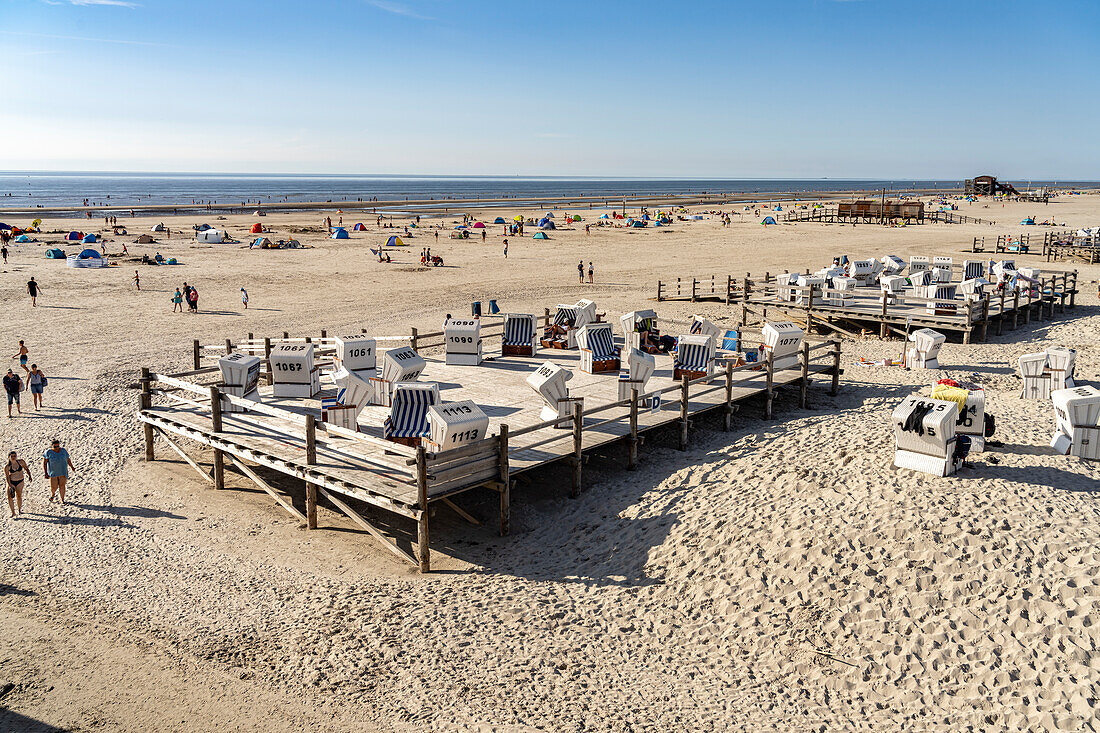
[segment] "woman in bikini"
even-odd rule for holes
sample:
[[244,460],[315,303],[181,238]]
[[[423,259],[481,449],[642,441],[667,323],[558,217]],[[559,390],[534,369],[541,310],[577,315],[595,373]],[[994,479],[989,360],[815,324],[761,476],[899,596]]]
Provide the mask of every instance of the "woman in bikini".
[[18,458],[15,451],[11,451],[5,464],[4,471],[7,488],[8,500],[12,518],[22,514],[22,494],[24,486],[30,479],[30,474],[27,464],[23,460]]

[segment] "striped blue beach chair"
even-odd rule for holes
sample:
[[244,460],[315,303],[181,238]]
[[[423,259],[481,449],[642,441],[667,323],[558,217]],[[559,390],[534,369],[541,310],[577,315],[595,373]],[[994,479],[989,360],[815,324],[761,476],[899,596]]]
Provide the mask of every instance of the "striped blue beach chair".
[[686,375],[690,379],[713,375],[714,353],[714,339],[708,336],[694,335],[684,335],[679,337],[673,364],[674,368],[674,379],[679,380]]
[[581,371],[591,374],[618,371],[620,364],[619,349],[614,346],[612,329],[609,323],[594,324],[589,323],[578,330],[577,339],[581,357]]
[[390,415],[383,421],[383,437],[391,441],[415,447],[421,439],[429,437],[428,408],[439,402],[438,383],[408,383],[402,382],[395,385],[392,398]]
[[546,330],[540,344],[545,348],[553,348],[564,349],[571,348],[571,342],[575,342],[575,336],[572,332],[577,321],[577,312],[574,306],[558,305],[552,323]]
[[527,314],[505,314],[503,324],[502,355],[527,356],[534,356],[536,347],[535,316]]

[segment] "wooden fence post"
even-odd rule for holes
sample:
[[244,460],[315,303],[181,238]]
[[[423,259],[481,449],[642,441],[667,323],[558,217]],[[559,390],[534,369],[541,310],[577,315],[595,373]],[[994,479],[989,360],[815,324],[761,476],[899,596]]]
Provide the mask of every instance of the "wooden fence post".
[[888,308],[888,299],[887,294],[884,290],[882,294],[881,320],[880,327],[880,338],[884,339],[887,338],[889,331],[889,327],[887,322]]
[[583,399],[575,402],[573,406],[573,447],[572,468],[571,497],[576,498],[580,494],[582,483],[583,439]]
[[990,295],[987,293],[983,293],[982,308],[981,338],[983,342],[987,342],[989,316],[990,310]]
[[1013,318],[1012,327],[1015,331],[1018,327],[1019,301],[1019,289],[1013,288]]
[[773,416],[774,384],[774,361],[773,352],[770,348],[767,353],[766,368],[767,366],[766,379],[765,412],[765,418],[770,420]]
[[417,556],[420,573],[430,572],[429,527],[429,510],[427,488],[426,452],[424,446],[418,446],[416,457],[418,504],[417,527]]
[[231,338],[225,338],[225,350],[227,355],[233,353],[233,344]]
[[812,332],[813,326],[813,315],[812,311],[813,307],[814,288],[811,284],[807,297],[806,329],[806,335],[808,335]]
[[193,342],[193,367],[196,371],[201,368],[201,348],[199,340],[195,339]]
[[[311,414],[306,414],[305,441],[306,461],[307,465],[315,465],[317,461],[316,450],[316,432],[315,417]],[[316,484],[306,479],[306,505],[307,529],[317,529],[317,489]]]
[[733,370],[734,366],[732,361],[727,361],[725,377],[725,399],[723,421],[724,432],[730,432],[732,425],[732,417],[733,409],[732,402],[733,380]]
[[628,455],[627,470],[633,470],[637,467],[638,445],[638,401],[639,397],[637,388],[632,388],[629,418],[630,437],[628,443]]
[[804,340],[802,344],[802,354],[800,393],[800,409],[807,409],[807,393],[809,381],[809,375],[810,347],[809,342]]
[[508,454],[509,436],[509,428],[507,424],[501,424],[498,439],[499,460],[500,466],[499,472],[500,488],[500,536],[508,535],[510,528],[510,470]]
[[662,282],[658,279],[657,288],[657,302],[662,302],[663,299],[662,294]]
[[[149,368],[141,368],[141,391],[139,395],[139,410],[145,410],[151,409],[151,372]],[[143,428],[145,447],[145,460],[150,462],[155,460],[154,445],[154,437],[153,426],[148,423],[143,423]]]
[[997,329],[997,334],[999,337],[1002,333],[1005,314],[1005,288],[1002,286],[999,292],[999,301],[1000,299]]
[[415,326],[411,330],[410,344],[413,351],[416,351],[418,346],[418,330]]
[[271,349],[271,337],[264,337],[264,349],[265,355],[264,359],[267,370],[267,383],[270,387],[274,382],[272,366],[270,359]]
[[838,395],[841,358],[841,343],[839,339],[833,339],[833,360],[832,381],[830,395]]
[[[211,407],[212,429],[215,433],[221,432],[223,428],[221,394],[219,388],[215,385],[209,388]],[[224,455],[220,449],[214,448],[213,453],[214,489],[219,490],[224,489]]]
[[681,383],[680,408],[680,431],[679,448],[682,452],[687,449],[688,445],[689,417],[689,385],[690,379],[687,375],[683,375]]

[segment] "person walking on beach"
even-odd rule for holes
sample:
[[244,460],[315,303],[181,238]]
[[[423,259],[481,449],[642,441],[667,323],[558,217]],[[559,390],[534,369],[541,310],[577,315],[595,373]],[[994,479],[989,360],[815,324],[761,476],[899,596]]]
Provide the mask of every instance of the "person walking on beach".
[[3,260],[3,264],[7,264],[8,256],[8,250],[5,243],[5,246],[0,246],[0,255],[2,255]]
[[503,241],[503,246],[504,258],[508,259],[508,240],[505,238]]
[[594,271],[593,264],[590,260],[588,267],[588,282],[589,284],[593,283],[593,279]]
[[24,340],[19,340],[19,346],[16,354],[12,356],[13,359],[18,358],[20,366],[27,372],[29,373],[27,366],[29,359],[29,350],[25,345]]
[[192,286],[188,295],[188,301],[190,310],[194,313],[198,314],[198,296],[197,289]]
[[66,449],[62,447],[58,439],[53,439],[50,448],[43,453],[43,469],[45,476],[49,479],[51,491],[50,502],[54,501],[55,495],[59,495],[61,504],[65,504],[65,494],[69,469],[76,470]]
[[578,265],[579,281],[580,285],[584,283],[584,264],[582,260]]
[[134,283],[137,290],[139,291],[141,290],[140,285],[140,276],[138,270],[135,271],[133,278]]
[[36,300],[40,291],[40,286],[36,281],[33,275],[27,283],[27,291],[31,299],[32,307],[36,307]]
[[37,364],[32,364],[27,379],[29,389],[32,395],[33,408],[37,411],[43,406],[43,395],[44,389],[48,382],[46,376],[37,366]]
[[11,517],[15,518],[18,514],[22,514],[22,495],[24,486],[30,481],[31,476],[29,468],[24,460],[20,459],[15,451],[10,451],[4,470],[5,480]]
[[24,389],[22,379],[9,368],[7,373],[2,380],[4,389],[7,397],[8,413],[9,420],[12,418],[12,405],[14,404],[18,413],[21,414],[20,399],[20,394]]
[[241,289],[240,287],[241,297],[244,309],[248,310],[249,297],[246,289],[242,287]]
[[178,287],[172,297],[173,309],[173,314],[178,310],[179,312],[183,312],[183,297],[181,292]]

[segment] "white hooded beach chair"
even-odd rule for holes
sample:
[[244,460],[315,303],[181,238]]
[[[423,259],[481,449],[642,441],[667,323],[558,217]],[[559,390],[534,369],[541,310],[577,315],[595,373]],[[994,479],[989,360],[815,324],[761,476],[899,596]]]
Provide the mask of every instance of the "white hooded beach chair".
[[478,366],[482,361],[481,319],[471,318],[469,319],[448,319],[444,325],[445,364],[452,365]]
[[[258,385],[262,361],[258,357],[238,352],[234,352],[218,360],[218,364],[223,380],[222,391],[226,394],[259,402]],[[245,408],[234,405],[223,399],[222,409],[226,412],[246,412]]]
[[471,400],[437,404],[429,406],[427,418],[430,432],[428,446],[435,452],[445,451],[484,439],[488,434],[489,419],[485,412]]
[[356,374],[362,379],[368,379],[375,376],[377,365],[377,344],[374,338],[364,335],[352,336],[339,336],[335,338],[335,356],[334,360],[336,365]]
[[644,394],[648,382],[655,370],[656,363],[653,355],[635,348],[629,348],[626,359],[626,368],[620,373],[618,381],[618,400],[630,399],[632,390],[637,390],[639,394]]
[[792,322],[767,322],[762,329],[765,349],[771,352],[774,371],[799,367],[799,352],[804,336],[803,328]]
[[1052,392],[1051,397],[1055,411],[1056,423],[1056,430],[1049,445],[1062,454],[1067,454],[1085,459],[1100,460],[1100,390],[1090,385],[1082,385]]
[[673,379],[680,380],[685,376],[691,379],[713,376],[714,370],[715,345],[713,336],[689,335],[680,335],[673,362],[674,370]]
[[373,403],[388,407],[391,403],[391,397],[397,384],[407,382],[415,382],[426,367],[426,361],[409,346],[386,350],[383,354],[381,372],[379,377],[372,378],[374,388]]
[[932,329],[926,328],[910,332],[908,339],[912,346],[906,349],[905,358],[905,367],[910,368],[939,369],[938,354],[946,339],[945,335]]
[[958,419],[958,405],[954,402],[915,395],[903,401],[892,413],[895,448],[894,466],[925,472],[937,476],[948,476],[955,473],[961,462],[955,458],[956,436],[956,426]]
[[887,255],[881,258],[884,274],[889,275],[899,275],[906,269],[906,263],[900,257],[893,255]]
[[651,354],[659,351],[658,345],[659,333],[657,315],[654,310],[637,310],[625,314],[619,319],[626,346],[639,349]]
[[272,347],[269,358],[273,382],[272,391],[274,396],[281,397],[311,398],[320,391],[320,372],[314,361],[314,349],[312,343],[278,343]]
[[1071,388],[1075,387],[1074,374],[1076,350],[1064,347],[1051,347],[1046,349],[1047,361],[1047,371],[1050,375],[1052,391]]
[[[552,362],[546,361],[526,379],[527,384],[539,394],[544,399],[544,405],[541,411],[541,417],[544,422],[558,417],[569,418],[572,402],[569,398],[569,391],[566,382],[572,379],[572,372]],[[554,426],[558,428],[570,427],[568,422],[562,422]]]
[[1022,355],[1018,360],[1019,373],[1023,382],[1021,393],[1021,399],[1049,399],[1051,392],[1051,375],[1046,371],[1047,363],[1047,352],[1036,352]]

